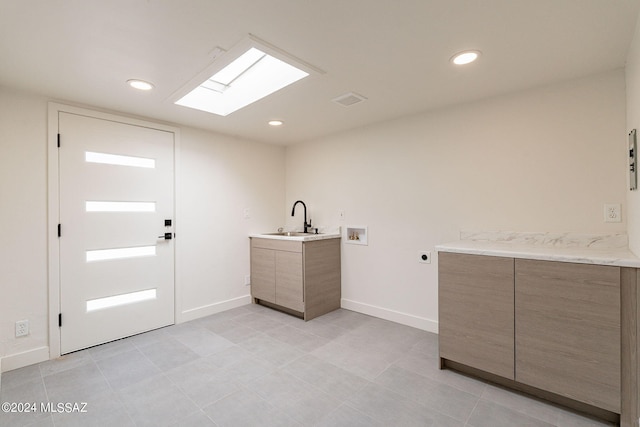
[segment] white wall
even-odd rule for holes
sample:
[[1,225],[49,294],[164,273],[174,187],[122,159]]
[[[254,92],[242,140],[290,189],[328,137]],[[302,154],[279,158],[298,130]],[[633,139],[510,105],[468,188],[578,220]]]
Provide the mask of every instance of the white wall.
[[[182,141],[180,178],[178,184],[178,233],[176,242],[179,246],[177,267],[181,291],[179,297],[183,311],[183,320],[188,320],[229,308],[228,304],[216,307],[222,302],[249,303],[250,288],[244,285],[245,275],[250,275],[249,248],[248,234],[277,229],[282,223],[283,217],[285,169],[283,147],[250,142],[217,135],[193,129],[183,128],[180,135]],[[244,219],[244,211],[249,208],[249,219]]]
[[[343,306],[431,330],[437,328],[437,256],[430,265],[417,263],[419,250],[434,250],[434,245],[458,239],[459,230],[625,232],[626,223],[603,223],[603,203],[625,203],[625,95],[624,72],[620,70],[597,76],[396,120],[287,148],[287,207],[300,198],[307,204],[316,225],[367,225],[369,229],[369,246],[343,245]],[[339,222],[338,212],[345,211],[345,222]],[[298,214],[290,226],[302,225]]]
[[[285,172],[284,167],[285,152],[283,147],[267,145],[188,128],[181,128],[181,148],[178,154],[176,240],[176,272],[178,321],[188,320],[249,302],[249,287],[244,286],[244,276],[249,274],[249,242],[247,236],[250,232],[274,229],[281,225],[283,217]],[[47,210],[47,99],[0,87],[0,222],[2,226],[3,242],[0,246],[0,359],[3,371],[45,359],[48,353]],[[14,323],[22,319],[30,320],[31,332],[28,337],[14,338]],[[243,219],[244,208],[250,208],[250,219]]]
[[[47,105],[45,99],[26,95],[0,88],[0,228],[2,232],[2,243],[0,247],[0,358],[10,354],[17,354],[48,346],[47,251],[46,231],[47,227],[47,164],[46,149],[47,127]],[[15,321],[23,319],[30,320],[30,335],[19,339],[15,339]]]
[[[626,130],[628,132],[635,128],[640,134],[640,25],[636,24],[636,28],[634,37],[628,53],[626,68],[627,122]],[[630,248],[636,255],[640,256],[640,190],[627,191],[627,207],[628,229]],[[638,21],[640,23],[640,14]]]

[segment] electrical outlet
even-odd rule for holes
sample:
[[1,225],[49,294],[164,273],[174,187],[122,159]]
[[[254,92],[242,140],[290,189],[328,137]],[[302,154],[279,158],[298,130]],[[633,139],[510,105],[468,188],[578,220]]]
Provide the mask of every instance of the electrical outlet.
[[245,275],[245,277],[244,282],[245,286],[249,286],[251,283],[251,276],[249,275]]
[[25,336],[29,334],[29,321],[27,320],[20,320],[22,321],[17,321],[15,324],[15,335],[16,337],[20,337]]
[[421,263],[430,264],[431,262],[431,252],[427,251],[420,251],[419,254],[419,262]]
[[604,204],[604,222],[621,222],[621,204]]
[[250,208],[244,208],[243,211],[243,218],[245,219],[249,219],[250,217]]

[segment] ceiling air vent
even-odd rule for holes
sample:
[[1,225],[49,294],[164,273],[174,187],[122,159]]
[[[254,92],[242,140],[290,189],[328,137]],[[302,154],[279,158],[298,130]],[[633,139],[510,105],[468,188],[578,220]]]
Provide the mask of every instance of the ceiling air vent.
[[348,107],[361,102],[367,100],[367,98],[361,95],[351,92],[345,94],[333,99],[333,101],[345,107]]

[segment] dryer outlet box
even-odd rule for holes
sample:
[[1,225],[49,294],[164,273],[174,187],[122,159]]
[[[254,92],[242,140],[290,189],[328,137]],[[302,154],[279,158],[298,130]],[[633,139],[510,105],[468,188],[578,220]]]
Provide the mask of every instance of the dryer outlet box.
[[431,262],[431,252],[429,251],[420,251],[419,254],[419,262],[421,263],[430,264]]

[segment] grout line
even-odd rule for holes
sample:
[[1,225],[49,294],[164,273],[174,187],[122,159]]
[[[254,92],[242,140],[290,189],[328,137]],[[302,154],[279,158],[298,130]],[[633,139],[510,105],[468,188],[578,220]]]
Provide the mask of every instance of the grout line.
[[467,426],[472,427],[469,423],[469,421],[471,418],[479,403],[480,403],[481,397],[478,397],[474,406],[473,409],[472,409],[464,422],[464,425]]

